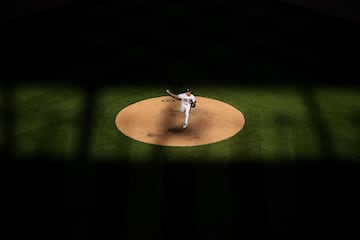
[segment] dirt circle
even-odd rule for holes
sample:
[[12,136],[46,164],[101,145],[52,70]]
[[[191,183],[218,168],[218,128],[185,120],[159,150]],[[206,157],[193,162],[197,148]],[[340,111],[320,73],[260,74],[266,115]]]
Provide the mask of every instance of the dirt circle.
[[179,111],[181,102],[168,96],[153,98],[137,102],[126,107],[117,114],[115,120],[115,124],[120,131],[127,136],[136,140],[147,143],[165,146],[198,146],[218,142],[234,136],[243,128],[245,121],[243,114],[238,110],[232,106],[223,102],[213,99],[198,96],[196,97],[197,103],[196,107],[191,109],[188,128],[184,129],[182,127],[185,117],[185,113]]

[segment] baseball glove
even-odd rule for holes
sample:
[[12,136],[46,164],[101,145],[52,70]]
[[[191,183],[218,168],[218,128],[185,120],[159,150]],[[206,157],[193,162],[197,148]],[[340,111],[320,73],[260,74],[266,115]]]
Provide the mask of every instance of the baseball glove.
[[193,108],[197,107],[196,106],[196,105],[193,101],[191,104],[192,109]]

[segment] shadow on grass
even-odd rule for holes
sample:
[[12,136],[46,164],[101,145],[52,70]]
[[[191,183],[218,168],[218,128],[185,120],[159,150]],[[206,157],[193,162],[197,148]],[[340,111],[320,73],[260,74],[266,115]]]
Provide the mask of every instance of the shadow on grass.
[[303,87],[301,91],[301,95],[303,102],[305,106],[308,111],[309,118],[314,125],[314,128],[316,132],[318,143],[319,141],[320,155],[322,160],[327,161],[331,161],[335,159],[333,144],[334,140],[331,135],[329,131],[329,127],[327,126],[326,122],[322,116],[322,111],[317,102],[315,96],[314,90],[310,87]]

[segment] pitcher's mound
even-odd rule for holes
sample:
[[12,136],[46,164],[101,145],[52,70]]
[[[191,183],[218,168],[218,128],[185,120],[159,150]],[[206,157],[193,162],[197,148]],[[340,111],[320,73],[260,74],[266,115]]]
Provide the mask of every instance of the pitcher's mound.
[[168,96],[164,96],[141,101],[128,106],[120,111],[116,116],[115,123],[118,129],[127,136],[139,141],[147,143],[165,146],[195,146],[213,143],[232,137],[243,128],[245,121],[243,114],[233,106],[217,100],[198,96],[196,98],[197,102],[196,107],[191,109],[188,128],[184,129],[182,127],[186,114],[179,111],[181,102],[174,99]]

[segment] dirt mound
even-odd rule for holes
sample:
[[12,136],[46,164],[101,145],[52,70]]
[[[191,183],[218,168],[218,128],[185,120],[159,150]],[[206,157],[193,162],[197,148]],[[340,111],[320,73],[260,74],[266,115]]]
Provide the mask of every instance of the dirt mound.
[[238,110],[232,106],[223,102],[213,99],[197,96],[197,103],[196,107],[191,109],[188,128],[184,129],[182,127],[186,113],[179,112],[180,102],[168,96],[164,96],[145,100],[132,104],[121,110],[117,115],[115,119],[115,124],[120,131],[127,136],[139,141],[147,143],[165,146],[195,146],[213,143],[232,137],[243,128],[245,121],[243,114]]

